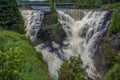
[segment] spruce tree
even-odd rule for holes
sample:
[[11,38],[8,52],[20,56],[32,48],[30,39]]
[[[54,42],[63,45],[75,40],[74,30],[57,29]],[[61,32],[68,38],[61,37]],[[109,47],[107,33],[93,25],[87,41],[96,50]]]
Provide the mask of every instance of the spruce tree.
[[50,9],[52,13],[52,16],[51,14],[53,22],[56,23],[58,22],[57,17],[56,4],[54,2],[56,1],[52,0],[49,0],[49,3]]
[[16,0],[0,0],[0,26],[1,26],[5,29],[16,31],[21,32],[19,33],[23,33],[24,29],[23,27],[24,23],[20,13],[18,7]]

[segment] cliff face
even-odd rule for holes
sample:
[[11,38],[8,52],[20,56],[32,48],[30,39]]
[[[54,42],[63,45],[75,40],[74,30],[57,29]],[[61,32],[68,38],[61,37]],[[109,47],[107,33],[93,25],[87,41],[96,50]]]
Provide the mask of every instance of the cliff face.
[[41,27],[40,31],[38,33],[37,37],[40,41],[42,39],[44,42],[50,45],[51,45],[51,41],[52,43],[53,41],[61,45],[62,47],[63,44],[62,43],[66,36],[66,34],[62,27],[62,26],[59,22],[55,23],[52,19],[52,15],[50,14],[53,14],[49,11],[44,11],[44,17]]
[[[109,38],[107,37],[106,36],[100,44],[98,51],[99,56],[100,60],[100,62],[99,66],[101,66],[101,69],[99,70],[101,73],[104,79],[105,75],[108,75],[108,71],[112,69],[111,68],[116,64],[120,64],[119,63],[120,54],[119,56],[120,50],[120,33],[115,33],[117,34],[114,34],[110,37]],[[114,73],[116,73],[115,71]]]

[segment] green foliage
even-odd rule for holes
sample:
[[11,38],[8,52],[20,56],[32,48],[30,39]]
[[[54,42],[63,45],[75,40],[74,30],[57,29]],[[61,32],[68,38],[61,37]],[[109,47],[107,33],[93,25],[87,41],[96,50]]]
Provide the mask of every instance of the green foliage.
[[23,29],[24,23],[20,13],[18,9],[18,6],[16,0],[0,0],[0,26],[1,26],[5,29],[7,29],[20,32],[21,33],[25,32],[24,31],[24,27]]
[[79,7],[92,8],[98,7],[99,9],[102,5],[106,4],[110,5],[117,2],[120,2],[120,1],[116,0],[77,0],[78,5]]
[[120,3],[117,3],[113,4],[103,5],[102,8],[103,9],[113,10],[114,11],[112,15],[111,20],[108,31],[108,37],[109,37],[113,34],[118,33],[116,32],[120,32],[120,21],[119,23],[120,19]]
[[100,8],[105,9],[116,11],[120,11],[120,3],[117,3],[113,4],[108,4],[102,5],[102,7]]
[[61,67],[59,74],[59,80],[86,80],[85,77],[85,71],[82,67],[82,62],[80,56],[79,57],[75,58],[77,57],[71,57],[70,60],[65,61]]
[[114,12],[112,16],[111,22],[108,30],[108,36],[112,36],[111,35],[116,33],[119,32],[120,32],[120,21],[119,23],[120,19],[120,12]]
[[59,22],[56,24],[51,25],[51,28],[50,26],[48,27],[52,29],[53,33],[58,34],[60,33],[62,29],[62,26]]
[[104,4],[112,4],[120,1],[118,0],[102,0]]
[[102,4],[103,3],[102,0],[77,0],[78,4],[78,6],[87,8],[96,7],[100,7]]
[[[120,68],[119,70],[120,66],[120,53],[115,51],[109,44],[109,43],[105,43],[108,42],[110,41],[106,41],[106,42],[105,41],[102,47],[104,50],[104,54],[103,65],[104,63],[105,71],[106,71],[104,80],[120,80],[120,75],[119,77],[120,73]],[[105,9],[114,11],[112,15],[110,24],[108,30],[108,34],[107,35],[108,37],[112,36],[112,35],[117,33],[120,32],[120,3],[110,4],[111,2],[109,4],[105,5],[102,6],[102,9]]]
[[55,4],[56,3],[74,3],[78,0],[53,0]]
[[110,43],[105,43],[109,41],[105,41],[104,44],[103,42],[101,47],[103,48],[104,52],[103,58],[104,62],[103,65],[105,69],[106,72],[105,73],[104,79],[101,80],[120,80],[120,75],[119,77],[120,73],[120,68],[119,70],[120,66],[120,52],[116,52],[109,44]]
[[42,29],[45,31],[49,31],[51,34],[52,38],[55,38],[53,40],[57,43],[61,43],[64,36],[66,36],[64,30],[62,29],[62,25],[58,22],[59,23],[48,25],[48,24],[43,26]]
[[120,64],[120,51],[115,58],[115,60],[114,58],[115,63]]
[[[39,58],[38,60],[36,53],[36,52],[32,47],[25,37],[26,36],[13,32],[9,31],[5,31],[1,29],[0,30],[0,80],[50,80],[50,77],[49,77],[47,68],[45,63],[41,61],[43,60]],[[2,74],[2,78],[1,76]],[[6,79],[3,79],[4,78]]]
[[105,78],[104,80],[120,80],[120,64],[116,64],[106,73]]
[[9,51],[3,52],[0,51],[0,77],[1,75],[0,80],[19,80],[20,78],[19,77],[19,73],[22,68],[22,67],[19,66],[22,64],[22,58],[20,58],[20,54],[23,54],[21,53],[19,48],[13,48],[15,49],[10,48],[12,49],[7,50]]
[[53,22],[55,23],[58,22],[57,17],[56,5],[55,4],[53,1],[54,0],[49,0],[49,4],[50,8],[52,14],[51,14]]
[[103,4],[102,0],[95,0],[94,6],[97,7],[101,7]]
[[102,65],[106,67],[106,70],[108,70],[114,65],[115,61],[116,53],[113,48],[109,45],[110,44],[105,42],[109,42],[107,40],[105,41],[101,44],[102,49],[103,47],[104,54],[101,60],[102,60]]
[[52,30],[53,33],[58,34],[60,33],[62,29],[62,25],[58,22],[58,23],[50,25],[43,25],[45,26],[41,28],[44,30]]

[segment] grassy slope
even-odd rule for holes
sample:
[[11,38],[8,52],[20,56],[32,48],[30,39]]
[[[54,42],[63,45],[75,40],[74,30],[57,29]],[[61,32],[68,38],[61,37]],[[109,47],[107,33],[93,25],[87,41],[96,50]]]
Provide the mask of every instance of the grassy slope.
[[50,80],[50,76],[49,78],[47,68],[45,64],[46,63],[44,63],[39,59],[37,57],[36,52],[32,47],[28,41],[25,37],[25,36],[14,32],[2,30],[0,30],[0,51],[4,52],[9,50],[9,48],[12,48],[19,47],[23,54],[20,54],[21,57],[19,57],[23,59],[21,60],[24,61],[20,67],[22,67],[22,69],[20,73],[19,72],[20,76],[20,79],[23,80]]

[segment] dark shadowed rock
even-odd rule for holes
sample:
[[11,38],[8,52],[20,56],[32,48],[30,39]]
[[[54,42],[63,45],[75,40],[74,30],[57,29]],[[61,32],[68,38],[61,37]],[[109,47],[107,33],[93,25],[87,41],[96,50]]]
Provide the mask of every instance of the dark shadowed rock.
[[120,51],[120,33],[119,33],[112,35],[109,39],[110,43],[115,50]]

